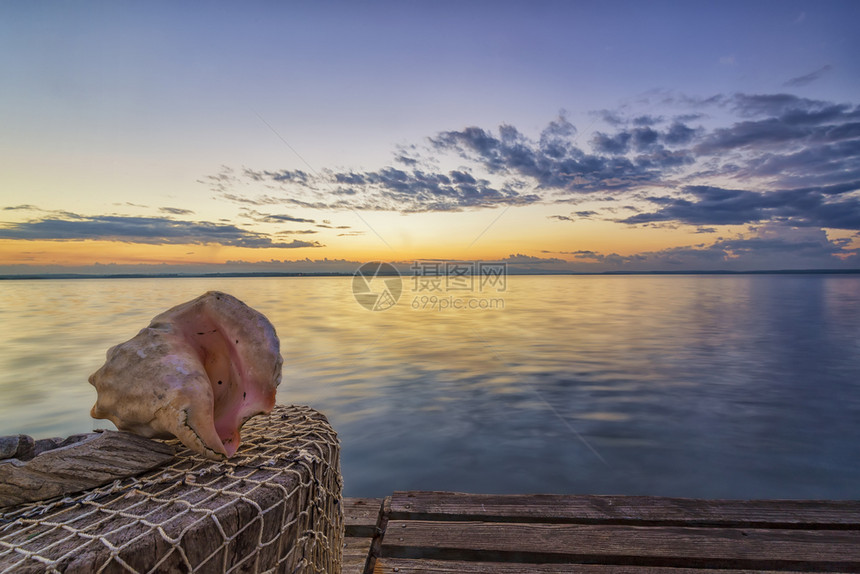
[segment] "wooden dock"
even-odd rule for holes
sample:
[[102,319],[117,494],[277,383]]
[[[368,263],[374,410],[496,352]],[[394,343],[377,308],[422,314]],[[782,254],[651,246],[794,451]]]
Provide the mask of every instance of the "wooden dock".
[[627,496],[497,495],[432,492],[396,492],[387,498],[345,498],[346,537],[343,574],[494,573],[673,574],[734,574],[738,572],[860,572],[860,501],[736,501]]

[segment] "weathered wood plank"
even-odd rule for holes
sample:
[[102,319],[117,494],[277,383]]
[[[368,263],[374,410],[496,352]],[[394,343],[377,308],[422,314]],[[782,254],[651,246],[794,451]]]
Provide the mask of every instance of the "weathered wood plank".
[[372,537],[375,533],[381,510],[383,498],[343,498],[344,521],[346,532],[346,536],[363,536]]
[[652,526],[648,527],[592,525],[403,521],[390,520],[382,545],[381,556],[388,558],[414,558],[534,563],[567,563],[574,562],[665,567],[765,569],[786,570],[860,571],[860,531],[706,528]]
[[350,536],[345,538],[342,562],[342,574],[363,574],[366,566],[372,541],[372,537],[354,537]]
[[860,529],[860,501],[778,500],[710,500],[636,496],[498,495],[428,492],[394,492],[391,502],[391,520],[437,520],[598,524],[667,525],[709,527],[832,529]]
[[[491,562],[478,562],[435,560],[418,560],[383,558],[378,560],[373,574],[556,574],[746,574],[749,570],[719,569],[698,569],[588,564],[526,564]],[[757,571],[761,574],[793,574],[785,571]]]
[[376,534],[372,542],[367,563],[364,574],[372,574],[375,572],[377,560],[381,555],[383,542],[386,534],[389,521],[391,497],[385,497],[383,501],[378,523],[377,522]]
[[363,574],[367,567],[373,541],[378,534],[378,528],[381,517],[383,498],[344,498],[343,503],[345,530],[345,542],[343,558],[343,574]]
[[169,445],[125,432],[105,431],[98,433],[93,433],[84,440],[59,448],[48,450],[25,462],[14,460],[0,464],[0,507],[4,507],[66,495],[106,484],[114,480],[137,475],[154,468],[174,459],[174,448]]

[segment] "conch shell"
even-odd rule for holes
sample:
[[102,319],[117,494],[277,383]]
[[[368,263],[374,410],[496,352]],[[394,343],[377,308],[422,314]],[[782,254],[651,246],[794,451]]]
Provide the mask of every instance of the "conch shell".
[[88,378],[99,394],[91,412],[92,418],[108,418],[120,429],[151,438],[177,438],[190,449],[212,459],[232,456],[240,444],[240,427],[252,416],[269,413],[275,404],[276,389],[280,382],[282,361],[275,329],[266,317],[229,294],[211,291],[195,299],[172,308],[154,318],[148,327],[140,331],[135,337],[108,350],[106,363]]

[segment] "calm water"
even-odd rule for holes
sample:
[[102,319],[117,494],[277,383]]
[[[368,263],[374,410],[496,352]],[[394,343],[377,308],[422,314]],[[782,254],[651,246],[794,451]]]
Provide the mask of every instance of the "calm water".
[[86,378],[103,363],[105,349],[132,336],[158,312],[214,288],[230,292],[267,315],[277,327],[285,360],[279,402],[308,404],[326,413],[341,437],[346,495],[378,496],[400,488],[489,492],[603,493],[746,498],[860,498],[860,276],[792,276],[622,276],[509,277],[503,310],[412,310],[409,290],[399,304],[387,311],[369,312],[354,302],[350,278],[152,279],[0,282],[0,434],[27,433],[39,437],[89,431],[110,425],[88,417],[96,395]]

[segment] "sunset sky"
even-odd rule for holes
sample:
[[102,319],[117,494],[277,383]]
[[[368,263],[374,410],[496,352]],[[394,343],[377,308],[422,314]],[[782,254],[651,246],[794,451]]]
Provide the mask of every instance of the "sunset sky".
[[722,270],[860,268],[860,1],[625,2],[410,2],[301,2],[201,3],[145,2],[0,2],[0,274],[71,272],[353,271],[360,262],[427,259],[505,261],[524,271]]

